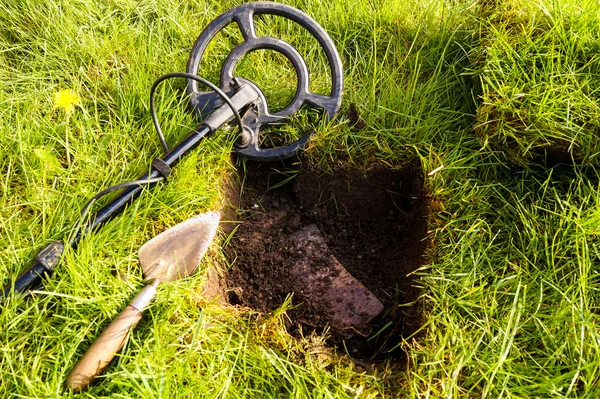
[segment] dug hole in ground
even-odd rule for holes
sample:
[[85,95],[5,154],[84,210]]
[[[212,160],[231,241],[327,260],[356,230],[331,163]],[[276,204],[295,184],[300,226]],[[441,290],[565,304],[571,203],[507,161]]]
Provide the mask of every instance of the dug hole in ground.
[[417,165],[411,165],[395,170],[376,166],[365,173],[352,169],[341,169],[325,173],[295,159],[284,162],[263,163],[247,162],[236,178],[231,180],[225,196],[231,203],[224,217],[235,222],[230,224],[231,239],[224,249],[231,268],[221,273],[210,271],[205,293],[231,305],[248,307],[263,314],[277,310],[292,293],[292,308],[286,311],[286,326],[289,333],[296,336],[327,332],[329,344],[356,359],[372,362],[403,358],[404,354],[399,345],[402,339],[416,332],[422,323],[418,302],[419,290],[414,287],[412,273],[422,265],[427,244],[427,197],[423,187],[423,173]]

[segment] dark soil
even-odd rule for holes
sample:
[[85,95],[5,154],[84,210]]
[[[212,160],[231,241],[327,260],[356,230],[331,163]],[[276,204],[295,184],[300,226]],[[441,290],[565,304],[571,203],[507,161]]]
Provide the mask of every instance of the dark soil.
[[402,338],[414,333],[421,324],[420,312],[416,303],[419,293],[410,274],[424,263],[423,253],[427,246],[426,233],[427,200],[423,188],[423,175],[420,169],[412,164],[401,170],[374,168],[364,175],[355,170],[339,170],[332,174],[322,172],[303,166],[297,161],[292,164],[247,162],[242,194],[237,205],[239,226],[225,250],[232,263],[225,282],[229,303],[246,306],[264,313],[270,312],[281,306],[289,294],[293,293],[293,309],[287,311],[289,324],[288,331],[293,334],[307,334],[313,331],[320,333],[331,323],[331,313],[318,299],[304,296],[301,282],[290,272],[298,260],[302,250],[292,238],[292,234],[310,224],[316,224],[335,258],[385,305],[385,310],[371,323],[370,331],[340,330],[330,326],[330,343],[356,358],[374,360],[403,356],[402,351],[396,347]]

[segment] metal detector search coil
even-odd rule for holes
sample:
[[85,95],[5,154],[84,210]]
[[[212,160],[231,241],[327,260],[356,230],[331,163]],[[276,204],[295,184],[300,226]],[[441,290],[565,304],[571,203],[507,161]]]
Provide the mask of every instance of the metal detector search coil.
[[[220,89],[230,96],[238,84],[248,84],[258,93],[260,99],[257,104],[246,112],[242,118],[245,132],[249,134],[244,144],[234,147],[234,152],[246,158],[260,161],[282,159],[293,156],[304,147],[310,136],[306,135],[294,143],[283,147],[266,149],[259,146],[260,128],[271,123],[285,121],[299,110],[304,104],[325,110],[326,118],[332,118],[339,110],[342,101],[343,81],[343,73],[341,59],[333,42],[327,33],[318,23],[305,13],[288,5],[271,2],[254,2],[241,5],[227,11],[215,18],[202,32],[194,44],[187,67],[187,73],[198,74],[203,55],[212,39],[223,29],[233,22],[237,24],[244,38],[243,42],[232,49],[222,65],[220,76]],[[279,52],[288,58],[294,67],[297,77],[297,86],[294,98],[283,110],[271,114],[265,97],[257,86],[251,81],[234,75],[236,64],[247,54],[258,49],[267,49]],[[311,33],[323,49],[328,60],[332,81],[330,95],[326,96],[309,92],[310,75],[305,60],[293,46],[280,39],[268,36],[257,36],[254,24],[254,17],[262,14],[279,16],[292,20]],[[187,86],[187,92],[191,97],[191,108],[203,117],[222,104],[222,99],[213,92],[202,92],[198,90],[197,82],[190,80]]]

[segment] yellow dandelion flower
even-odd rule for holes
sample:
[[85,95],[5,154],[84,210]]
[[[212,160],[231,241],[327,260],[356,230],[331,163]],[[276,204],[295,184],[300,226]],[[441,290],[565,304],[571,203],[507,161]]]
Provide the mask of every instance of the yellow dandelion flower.
[[53,98],[54,104],[54,109],[58,108],[63,109],[66,114],[69,115],[74,111],[75,107],[80,105],[81,100],[79,96],[75,91],[69,89],[65,89],[59,91],[55,93]]

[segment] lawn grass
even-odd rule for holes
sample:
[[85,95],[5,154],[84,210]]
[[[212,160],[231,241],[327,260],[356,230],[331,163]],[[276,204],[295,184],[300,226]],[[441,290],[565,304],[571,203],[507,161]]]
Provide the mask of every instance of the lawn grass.
[[[416,159],[423,167],[430,199],[430,248],[416,284],[422,287],[421,305],[426,321],[420,333],[402,342],[409,355],[407,369],[392,364],[367,372],[325,346],[323,337],[292,338],[284,329],[285,303],[276,314],[260,316],[246,309],[217,306],[199,294],[208,265],[225,265],[221,247],[228,238],[220,234],[196,275],[165,287],[102,381],[87,392],[89,397],[296,397],[300,398],[453,397],[596,397],[600,388],[600,338],[598,333],[600,201],[596,156],[597,5],[593,2],[549,1],[468,2],[464,1],[299,1],[290,3],[308,12],[330,33],[341,54],[346,75],[343,112],[354,104],[366,127],[352,129],[343,113],[330,123],[311,123],[304,114],[280,130],[287,138],[314,129],[316,136],[307,149],[307,161],[326,169],[341,165],[365,168],[378,163],[397,168]],[[204,25],[237,2],[177,2],[24,0],[0,3],[0,211],[0,281],[7,284],[47,242],[69,234],[85,201],[104,187],[136,178],[162,152],[148,112],[148,95],[151,84],[162,73],[184,70],[191,45]],[[31,298],[9,298],[0,309],[0,385],[4,397],[71,397],[62,387],[67,374],[86,348],[139,289],[142,280],[136,252],[143,243],[169,226],[227,201],[221,187],[234,171],[230,156],[233,135],[224,132],[206,141],[177,166],[171,181],[145,193],[126,212],[83,240],[76,251],[69,250],[46,287]],[[281,106],[292,94],[294,77],[288,64],[267,50],[242,63],[239,73],[254,76],[270,89],[269,100]],[[171,146],[198,122],[186,110],[181,81],[162,89],[158,113]],[[330,78],[320,52],[290,25],[265,18],[258,30],[274,31],[294,43],[314,65],[312,91],[325,92]],[[211,47],[205,75],[215,80],[225,50],[241,38],[229,30]],[[81,96],[81,104],[70,116],[52,106],[54,93],[70,88]],[[542,163],[550,147],[567,151],[567,164]]]
[[478,70],[482,85],[482,105],[478,110],[476,132],[489,145],[507,152],[515,162],[549,158],[551,162],[572,160],[580,163],[597,165],[600,148],[598,142],[599,96],[598,25],[600,6],[597,1],[529,1],[512,0],[499,2],[487,1],[481,7],[481,42],[477,50],[483,60]]

